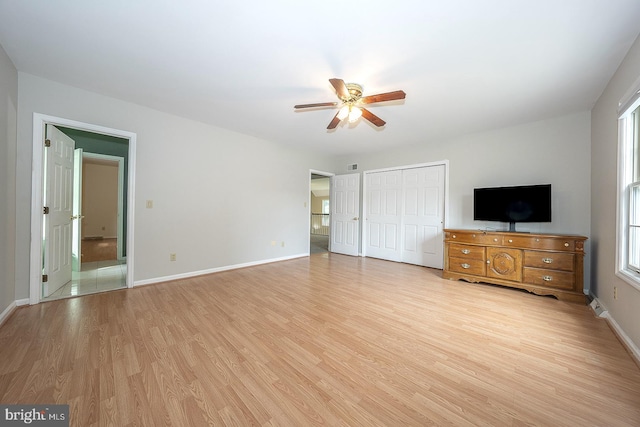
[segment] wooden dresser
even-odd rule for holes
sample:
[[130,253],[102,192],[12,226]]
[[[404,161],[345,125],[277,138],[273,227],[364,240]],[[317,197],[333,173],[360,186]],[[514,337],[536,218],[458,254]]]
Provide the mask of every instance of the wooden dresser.
[[538,234],[473,230],[444,229],[444,263],[443,278],[455,280],[460,279],[471,282],[482,282],[523,289],[539,295],[552,295],[561,300],[584,303],[586,299],[583,290],[584,264],[584,243],[587,238],[582,236]]

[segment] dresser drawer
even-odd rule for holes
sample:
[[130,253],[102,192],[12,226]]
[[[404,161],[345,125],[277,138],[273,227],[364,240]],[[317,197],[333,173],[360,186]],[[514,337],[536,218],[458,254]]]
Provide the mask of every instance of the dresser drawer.
[[453,257],[449,256],[449,271],[460,273],[473,275],[484,276],[486,272],[486,262],[482,259],[473,259]]
[[573,290],[575,283],[575,275],[571,272],[525,267],[524,270],[524,282],[537,285],[541,285],[560,289]]
[[450,243],[449,248],[449,256],[454,257],[468,259],[485,260],[485,248],[481,246],[466,245]]
[[568,271],[574,271],[575,254],[571,253],[551,252],[533,251],[524,251],[524,263],[525,267],[534,267],[538,268]]
[[450,242],[470,243],[475,244],[499,245],[502,244],[502,236],[497,234],[488,234],[480,231],[478,232],[456,232],[452,231],[445,234],[445,238]]
[[575,240],[570,238],[563,239],[563,238],[540,237],[532,236],[521,236],[509,235],[503,237],[503,246],[546,250],[565,251],[575,251]]

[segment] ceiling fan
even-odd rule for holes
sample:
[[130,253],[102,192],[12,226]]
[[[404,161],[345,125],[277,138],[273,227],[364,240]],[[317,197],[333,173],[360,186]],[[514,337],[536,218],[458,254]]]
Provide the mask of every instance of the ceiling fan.
[[349,122],[352,123],[362,116],[376,126],[380,127],[386,125],[385,121],[361,106],[380,102],[404,99],[406,95],[404,91],[401,90],[362,97],[362,86],[354,83],[346,83],[341,79],[333,78],[328,80],[335,89],[340,102],[331,102],[295,105],[295,109],[342,106],[328,125],[326,129],[334,129],[343,119],[348,118]]

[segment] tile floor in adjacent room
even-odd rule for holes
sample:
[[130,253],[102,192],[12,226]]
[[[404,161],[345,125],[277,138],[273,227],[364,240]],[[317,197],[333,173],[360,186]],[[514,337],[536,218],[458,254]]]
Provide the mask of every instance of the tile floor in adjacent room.
[[81,272],[72,272],[72,280],[52,294],[51,296],[42,300],[51,300],[112,290],[126,288],[126,274],[127,268],[126,261],[110,260],[104,261],[83,262]]

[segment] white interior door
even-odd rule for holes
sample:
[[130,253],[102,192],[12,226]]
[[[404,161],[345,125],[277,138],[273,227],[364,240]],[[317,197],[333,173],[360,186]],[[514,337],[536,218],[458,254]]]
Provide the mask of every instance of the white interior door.
[[[124,178],[125,170],[123,157],[95,153],[83,152],[83,158],[87,161],[94,160],[107,163],[117,168],[117,174],[118,178],[117,187],[118,191],[117,200],[117,219],[116,217],[117,225],[116,233],[117,241],[117,259],[121,261],[126,261],[125,249],[126,249],[124,234],[124,218],[126,217],[126,213],[124,210]],[[89,205],[91,201],[86,200],[87,205]],[[87,229],[85,233],[92,231]],[[89,187],[84,190],[90,191]],[[89,211],[85,213],[89,216]]]
[[394,170],[367,174],[366,187],[366,212],[365,217],[366,255],[372,257],[395,261],[401,261],[400,243],[402,196],[402,170]]
[[79,148],[74,150],[74,165],[72,205],[72,271],[81,271],[81,265],[82,261],[81,257],[82,227],[82,177],[83,155],[83,149]]
[[356,256],[358,255],[359,235],[359,224],[360,174],[334,175],[331,180],[331,194],[330,198],[331,216],[331,223],[330,227],[331,239],[331,243],[330,248],[331,252]]
[[74,155],[75,142],[52,125],[46,125],[46,139],[50,141],[50,145],[46,150],[45,201],[44,206],[48,208],[48,214],[44,214],[44,265],[43,274],[47,275],[47,282],[43,281],[43,296],[47,297],[71,280],[72,266],[71,248],[72,244],[73,187]]
[[443,244],[445,173],[445,165],[436,165],[425,167],[406,169],[402,171],[403,190],[402,229],[402,241],[401,258],[403,262],[441,269],[443,265]]

